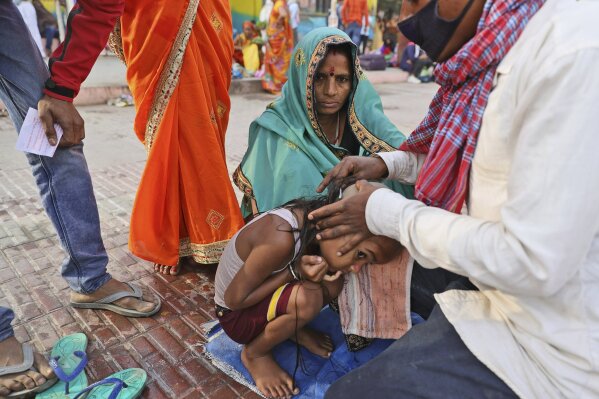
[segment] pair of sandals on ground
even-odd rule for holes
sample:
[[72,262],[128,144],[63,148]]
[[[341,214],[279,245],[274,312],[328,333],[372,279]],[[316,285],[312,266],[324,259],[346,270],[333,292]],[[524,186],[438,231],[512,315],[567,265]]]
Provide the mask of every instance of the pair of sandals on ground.
[[[6,397],[12,399],[20,398],[53,399],[77,399],[81,398],[94,399],[134,399],[140,396],[147,379],[147,373],[138,367],[120,371],[89,386],[85,370],[87,359],[86,350],[88,341],[86,336],[80,332],[60,339],[54,346],[52,350],[49,364],[51,368],[50,371],[46,370],[45,381],[36,380],[40,384],[20,390],[10,393]],[[23,356],[23,363],[16,366],[0,367],[0,373],[17,373],[27,371],[33,367],[36,359],[32,349],[28,344],[22,344]]]
[[[0,355],[0,398],[6,397],[11,399],[36,397],[42,399],[73,399],[81,397],[92,399],[132,399],[138,396],[132,396],[139,386],[139,381],[144,380],[138,393],[142,390],[146,380],[145,371],[138,369],[125,370],[91,386],[86,392],[87,382],[83,370],[87,361],[85,354],[87,339],[84,334],[74,334],[75,338],[71,336],[61,339],[54,347],[49,365],[41,355],[34,352],[29,344],[20,344],[13,336],[2,343],[22,348],[21,363],[13,364],[9,355],[4,360]],[[80,300],[84,295],[74,293],[71,297],[71,306],[79,308],[108,310],[127,317],[150,317],[160,310],[162,300],[155,294],[144,292],[140,286],[129,283],[124,283],[124,289],[114,291],[114,286],[123,284],[115,280],[111,280],[99,289],[113,292],[94,301]]]

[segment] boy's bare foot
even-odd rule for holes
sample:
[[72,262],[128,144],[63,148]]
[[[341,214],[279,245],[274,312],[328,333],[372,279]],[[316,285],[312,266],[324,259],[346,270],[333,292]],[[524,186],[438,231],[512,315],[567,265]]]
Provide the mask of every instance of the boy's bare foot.
[[158,273],[160,273],[164,275],[178,275],[180,271],[180,264],[173,266],[157,264],[154,264],[154,271]]
[[258,357],[253,357],[247,354],[248,351],[245,345],[241,354],[242,362],[252,376],[257,387],[266,398],[290,398],[291,396],[299,394],[299,389],[293,386],[292,378],[276,363],[271,353]]
[[291,340],[295,341],[300,345],[306,348],[307,350],[316,355],[325,358],[329,358],[334,348],[331,338],[327,335],[321,332],[303,326],[297,333],[297,341],[295,334],[291,337]]
[[[34,365],[35,370],[29,370],[19,373],[9,374],[0,376],[0,397],[6,397],[11,393],[33,388],[43,385],[47,380],[55,377],[54,372],[42,355],[34,353]],[[0,342],[0,367],[13,366],[23,364],[23,356],[22,347],[15,337],[10,337],[5,340]]]
[[[106,283],[93,293],[89,294],[85,294],[73,292],[71,294],[71,302],[78,302],[83,303],[90,302],[94,302],[114,293],[122,291],[127,291],[131,292],[131,288],[128,285],[113,278]],[[112,302],[113,304],[126,309],[134,310],[140,312],[149,312],[156,308],[158,304],[157,299],[154,295],[142,289],[143,293],[142,300],[134,297],[125,297]]]

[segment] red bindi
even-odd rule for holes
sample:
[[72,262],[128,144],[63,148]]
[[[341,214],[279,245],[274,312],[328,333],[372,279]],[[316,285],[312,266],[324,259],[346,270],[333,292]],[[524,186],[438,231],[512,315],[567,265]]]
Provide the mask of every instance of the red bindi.
[[335,69],[332,65],[329,69],[329,74],[331,77],[334,76]]

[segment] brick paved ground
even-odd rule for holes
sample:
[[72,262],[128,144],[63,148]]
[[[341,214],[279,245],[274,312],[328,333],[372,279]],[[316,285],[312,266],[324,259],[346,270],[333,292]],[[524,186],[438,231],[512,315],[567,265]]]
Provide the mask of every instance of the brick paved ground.
[[[142,367],[149,373],[149,382],[142,398],[257,398],[255,394],[214,369],[203,355],[201,345],[206,342],[199,325],[213,318],[213,287],[214,269],[187,271],[176,277],[154,274],[151,264],[133,257],[127,250],[128,223],[136,186],[144,164],[145,152],[132,133],[133,109],[98,106],[79,108],[86,122],[86,152],[92,175],[101,219],[104,242],[110,258],[109,272],[123,281],[135,281],[153,288],[163,298],[163,308],[159,314],[150,319],[129,319],[107,312],[88,310],[75,310],[68,306],[68,289],[59,272],[63,254],[53,229],[42,208],[32,176],[23,156],[14,150],[14,129],[7,118],[0,118],[0,304],[12,306],[17,316],[14,323],[17,336],[21,341],[30,342],[40,351],[48,352],[60,336],[82,331],[89,337],[88,353],[90,361],[87,370],[90,381],[96,381],[118,370],[130,367]],[[388,117],[405,133],[412,130],[423,115],[435,89],[430,85],[404,85],[378,85]],[[227,159],[230,171],[241,162],[247,141],[247,126],[274,97],[262,94],[232,97],[231,121],[227,135]]]
[[213,284],[214,270],[187,271],[176,277],[155,274],[150,263],[134,258],[127,250],[128,222],[136,185],[143,166],[143,162],[135,162],[92,173],[101,218],[104,240],[110,259],[109,270],[112,275],[124,281],[135,281],[153,288],[163,299],[163,308],[159,314],[149,319],[129,319],[109,312],[74,309],[68,306],[68,287],[60,276],[59,268],[63,255],[52,227],[43,210],[29,170],[0,171],[0,303],[14,308],[17,317],[14,324],[17,336],[21,341],[30,342],[39,350],[47,352],[60,336],[81,331],[89,337],[88,353],[90,361],[86,371],[92,382],[119,370],[130,367],[141,367],[149,373],[149,382],[142,398],[216,398],[257,397],[254,393],[214,369],[202,354],[202,343],[206,342],[200,328],[202,323],[213,318]]

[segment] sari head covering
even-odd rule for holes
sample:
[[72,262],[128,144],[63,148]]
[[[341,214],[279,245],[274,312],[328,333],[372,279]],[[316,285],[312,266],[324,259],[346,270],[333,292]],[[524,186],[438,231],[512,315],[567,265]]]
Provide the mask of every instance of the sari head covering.
[[[294,198],[314,196],[316,188],[326,174],[348,153],[343,148],[330,144],[319,123],[315,107],[314,85],[314,75],[327,53],[329,46],[347,43],[351,48],[353,71],[353,87],[348,99],[347,112],[350,129],[346,129],[344,134],[352,133],[360,144],[359,155],[367,156],[373,153],[395,150],[406,138],[384,114],[380,98],[360,67],[356,47],[345,33],[335,28],[319,28],[309,33],[298,43],[292,58],[287,82],[283,88],[281,97],[268,106],[265,112],[250,125],[249,146],[241,164],[234,173],[234,183],[246,194],[242,208],[246,216],[251,213],[250,200],[255,199],[259,213],[281,205]],[[411,192],[406,187],[398,185],[400,191],[411,197]]]

